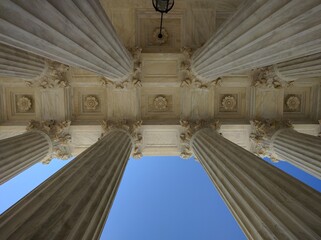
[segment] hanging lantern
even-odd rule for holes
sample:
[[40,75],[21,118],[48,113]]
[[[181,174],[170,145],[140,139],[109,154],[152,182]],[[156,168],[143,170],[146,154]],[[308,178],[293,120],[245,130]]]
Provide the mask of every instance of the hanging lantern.
[[174,4],[174,0],[152,0],[153,5],[156,11],[160,12],[161,14],[160,31],[157,37],[161,39],[164,36],[162,35],[163,15],[165,13],[167,13],[173,8]]

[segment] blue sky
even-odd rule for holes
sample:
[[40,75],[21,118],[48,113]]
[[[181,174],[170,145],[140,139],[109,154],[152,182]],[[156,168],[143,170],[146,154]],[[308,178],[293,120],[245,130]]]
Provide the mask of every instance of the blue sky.
[[[200,164],[193,159],[183,160],[178,157],[144,157],[140,160],[130,159],[103,232],[101,238],[103,240],[175,240],[179,239],[190,240],[194,239],[201,240],[213,239],[228,240],[239,240],[246,239],[244,235],[217,192]],[[53,160],[50,165],[37,164],[27,170],[8,182],[0,186],[0,212],[3,212],[43,181],[70,161]],[[321,192],[321,181],[309,175],[285,162],[274,164],[267,160],[266,161],[286,171]]]

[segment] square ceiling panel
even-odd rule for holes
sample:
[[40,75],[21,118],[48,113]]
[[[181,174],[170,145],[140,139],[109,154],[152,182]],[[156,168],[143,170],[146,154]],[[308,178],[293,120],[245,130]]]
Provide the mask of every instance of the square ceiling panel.
[[167,52],[165,53],[179,52],[184,42],[185,44],[183,31],[185,23],[184,22],[184,11],[171,11],[170,14],[164,15],[163,25],[164,29],[163,33],[163,37],[161,40],[157,38],[159,32],[160,20],[161,15],[154,11],[150,11],[138,10],[136,13],[136,45],[141,47],[143,50],[143,52],[152,53],[156,53]]

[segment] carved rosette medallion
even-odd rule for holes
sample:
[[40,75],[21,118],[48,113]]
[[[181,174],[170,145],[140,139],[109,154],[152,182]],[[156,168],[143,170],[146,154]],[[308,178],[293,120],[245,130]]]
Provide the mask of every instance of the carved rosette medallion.
[[29,97],[23,96],[24,97],[20,97],[17,101],[16,103],[17,105],[17,109],[21,112],[26,112],[30,110],[32,106],[32,101]]
[[57,158],[62,160],[66,160],[72,157],[71,152],[71,148],[70,144],[71,140],[71,136],[69,133],[68,134],[71,121],[64,121],[60,122],[53,120],[38,122],[40,121],[31,120],[28,125],[27,127],[27,131],[29,131],[36,130],[44,132],[47,136],[48,135],[52,142],[53,147],[51,155],[48,159],[44,159],[42,162],[46,164],[50,163],[50,162],[53,158]]
[[185,120],[181,120],[180,123],[181,127],[183,127],[185,131],[184,132],[180,134],[181,146],[181,152],[180,157],[184,159],[187,159],[193,156],[193,153],[191,149],[191,142],[190,142],[193,135],[199,130],[205,128],[210,128],[217,131],[219,130],[221,125],[219,121],[217,120],[203,120],[193,121]]
[[45,69],[39,78],[34,81],[27,81],[25,82],[28,87],[39,87],[44,89],[53,88],[64,88],[70,85],[66,77],[66,73],[69,69],[69,66],[65,65],[61,63],[52,61],[50,60],[46,60],[46,67]]
[[113,121],[108,121],[104,120],[103,122],[102,120],[102,126],[103,132],[101,138],[106,135],[110,131],[114,129],[120,129],[124,130],[129,133],[132,138],[134,146],[133,145],[132,157],[135,159],[140,159],[143,155],[141,149],[142,151],[142,143],[143,137],[142,139],[142,134],[139,132],[142,124],[142,121],[131,121],[127,120]]
[[236,101],[235,97],[231,96],[225,96],[222,100],[222,106],[223,106],[225,110],[230,111],[231,111],[235,110],[237,102]]
[[277,162],[279,161],[277,157],[274,153],[271,147],[271,140],[274,134],[275,133],[279,130],[285,128],[291,128],[293,127],[290,121],[286,120],[279,121],[273,120],[252,120],[254,121],[250,121],[252,129],[252,133],[250,135],[251,145],[251,149],[253,153],[262,158],[267,157],[271,159],[272,161]]
[[169,35],[166,29],[164,28],[162,28],[162,33],[161,31],[162,37],[163,38],[159,38],[158,36],[160,32],[160,28],[155,28],[152,35],[153,43],[156,45],[162,45],[167,43],[168,41]]
[[294,96],[290,96],[286,101],[286,105],[289,110],[294,111],[298,111],[300,107],[301,103],[300,99],[298,98],[300,97]]
[[84,101],[84,105],[85,109],[90,110],[96,110],[99,104],[98,99],[94,96],[87,96]]
[[155,97],[155,98],[153,102],[154,107],[156,110],[163,111],[167,110],[168,106],[168,102],[166,98],[162,96],[159,96]]

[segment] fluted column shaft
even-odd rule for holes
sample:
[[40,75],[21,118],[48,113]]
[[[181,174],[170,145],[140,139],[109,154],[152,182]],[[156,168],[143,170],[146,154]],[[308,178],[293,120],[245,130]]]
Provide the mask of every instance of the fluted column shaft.
[[203,166],[232,213],[246,235],[250,239],[319,239],[321,238],[321,230],[320,226],[321,218],[321,194],[287,174],[264,161],[246,150],[231,142],[209,128],[199,130],[195,133],[191,140],[192,149],[197,158]]
[[271,149],[274,153],[279,159],[284,160],[291,163],[301,169],[321,179],[321,138],[301,133],[298,132],[290,128],[278,130],[274,135],[271,140]]
[[274,66],[275,68],[276,73],[280,79],[291,81],[291,80],[295,80],[300,78],[304,78],[321,77],[321,53],[317,53],[319,54],[315,54],[280,63],[279,63]]
[[41,76],[41,75],[45,70],[45,62],[43,58],[21,50],[7,46],[3,44],[0,44],[0,77],[4,76],[5,77],[13,77],[27,79],[33,79]]
[[45,133],[38,131],[31,131],[20,135],[5,139],[0,140],[0,184],[2,184],[34,164],[42,160],[51,153],[52,147],[52,143],[49,137]]
[[4,213],[0,218],[0,236],[4,239],[17,239],[21,240],[30,239],[64,239],[73,240],[86,239],[90,240],[99,239],[99,237],[112,204],[132,149],[133,144],[130,135],[123,130],[114,130],[78,156],[69,164],[59,171],[11,208]]
[[19,0],[2,0],[0,3],[0,42],[19,48],[23,49],[44,57],[73,66],[80,67],[104,76],[111,80],[118,81],[127,79],[132,70],[132,58],[120,41],[110,21],[104,11],[98,0],[35,0],[31,1]]
[[321,18],[319,17],[321,13],[321,4],[319,0],[311,0],[307,1],[295,0],[265,0],[255,1],[249,0],[244,2],[231,18],[224,24],[221,27],[207,43],[192,56],[192,71],[197,78],[205,82],[213,80],[226,74],[239,72],[282,62],[316,53],[321,52]]

